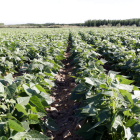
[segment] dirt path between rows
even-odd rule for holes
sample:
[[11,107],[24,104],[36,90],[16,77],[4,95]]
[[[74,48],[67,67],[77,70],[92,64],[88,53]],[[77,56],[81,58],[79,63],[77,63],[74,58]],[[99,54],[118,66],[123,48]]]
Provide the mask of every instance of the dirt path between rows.
[[51,108],[47,110],[48,115],[54,119],[56,123],[60,128],[58,131],[52,131],[48,130],[46,135],[52,138],[52,140],[83,140],[82,138],[75,134],[74,133],[75,130],[80,128],[80,126],[78,123],[78,118],[72,116],[75,114],[75,113],[80,104],[78,102],[70,101],[69,98],[73,89],[76,87],[75,80],[74,78],[70,77],[72,74],[73,68],[75,68],[71,65],[70,64],[71,60],[69,59],[71,46],[70,47],[70,42],[68,43],[67,52],[66,50],[64,57],[66,58],[61,62],[64,64],[64,68],[62,69],[60,69],[60,71],[55,78],[56,78],[55,85],[56,83],[56,87],[53,88],[52,93],[52,97],[55,101],[51,104]]

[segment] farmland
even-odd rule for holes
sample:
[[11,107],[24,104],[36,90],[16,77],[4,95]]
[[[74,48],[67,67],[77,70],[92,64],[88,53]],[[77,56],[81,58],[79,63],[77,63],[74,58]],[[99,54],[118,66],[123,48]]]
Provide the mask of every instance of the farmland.
[[67,139],[80,140],[85,139],[90,140],[94,139],[98,140],[135,139],[140,139],[140,78],[140,32],[139,28],[105,28],[101,29],[97,28],[80,28],[70,29],[64,28],[66,29],[0,29],[0,129],[0,140],[43,140],[52,139],[56,140]]

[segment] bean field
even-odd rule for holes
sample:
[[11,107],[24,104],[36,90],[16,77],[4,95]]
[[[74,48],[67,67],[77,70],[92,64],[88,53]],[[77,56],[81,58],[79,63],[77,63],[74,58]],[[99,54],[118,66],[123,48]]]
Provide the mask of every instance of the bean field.
[[140,55],[140,32],[139,28],[82,28],[76,28],[70,29],[66,28],[62,29],[34,29],[0,29],[0,140],[47,140],[51,139],[58,140],[123,140],[129,140],[133,139],[138,140],[140,139]]

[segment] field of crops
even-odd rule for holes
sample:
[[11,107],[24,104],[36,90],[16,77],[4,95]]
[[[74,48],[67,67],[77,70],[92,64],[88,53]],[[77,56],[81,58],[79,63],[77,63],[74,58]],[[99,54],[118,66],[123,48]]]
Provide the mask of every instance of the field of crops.
[[[140,30],[136,28],[134,29],[116,28],[101,29],[93,28],[81,28],[77,29],[1,29],[0,32],[0,140],[45,140],[50,139],[59,140],[63,139],[70,140],[123,140],[140,139],[140,77]],[[54,94],[61,94],[63,100],[63,104],[57,96],[53,97],[54,88],[61,91]],[[72,105],[64,112],[65,116],[61,115],[60,111],[56,105],[59,106],[61,102],[61,113],[68,104]],[[57,120],[63,120],[62,116],[69,121],[62,121],[64,125],[59,124]],[[49,112],[51,108],[55,109],[55,115]],[[67,92],[63,95],[61,92],[62,87]],[[66,99],[66,95],[69,91],[70,95]],[[68,77],[73,79],[69,80],[74,83],[69,83]],[[48,130],[51,132],[52,136],[48,135]],[[72,84],[74,84],[73,88],[70,90]],[[70,109],[73,112],[70,114]],[[60,76],[59,81],[57,78]]]

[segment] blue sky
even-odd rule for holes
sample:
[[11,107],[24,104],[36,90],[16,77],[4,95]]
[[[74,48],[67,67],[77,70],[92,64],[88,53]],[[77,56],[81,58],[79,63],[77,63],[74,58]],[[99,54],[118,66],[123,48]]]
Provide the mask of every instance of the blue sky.
[[50,22],[59,23],[81,23],[89,19],[123,19],[136,18],[140,18],[139,9],[140,4],[140,0],[0,0],[0,23],[10,24],[31,23],[46,23]]

